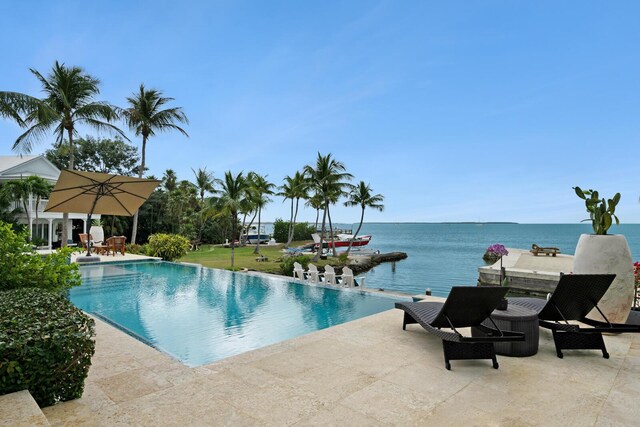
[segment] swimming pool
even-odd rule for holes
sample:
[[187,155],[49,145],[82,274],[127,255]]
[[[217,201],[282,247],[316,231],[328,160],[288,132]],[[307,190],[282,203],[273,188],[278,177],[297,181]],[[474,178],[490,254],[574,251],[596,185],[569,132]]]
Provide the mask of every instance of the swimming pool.
[[331,289],[289,281],[284,278],[260,276],[167,262],[135,262],[133,263],[90,265],[81,266],[82,285],[71,290],[70,299],[79,308],[106,320],[144,342],[176,358],[189,366],[194,367],[393,308],[394,298],[371,295],[359,291]]

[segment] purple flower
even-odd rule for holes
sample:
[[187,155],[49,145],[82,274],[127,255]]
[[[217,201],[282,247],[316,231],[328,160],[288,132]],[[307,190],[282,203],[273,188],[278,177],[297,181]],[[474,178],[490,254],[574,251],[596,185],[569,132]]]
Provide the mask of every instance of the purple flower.
[[508,255],[508,251],[503,244],[493,244],[487,248],[487,252],[493,254],[500,256],[500,257]]

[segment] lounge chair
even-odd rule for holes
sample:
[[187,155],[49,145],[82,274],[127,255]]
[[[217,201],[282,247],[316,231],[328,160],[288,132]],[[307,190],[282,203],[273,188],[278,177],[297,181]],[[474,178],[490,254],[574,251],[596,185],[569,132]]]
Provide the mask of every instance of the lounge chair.
[[348,267],[343,267],[342,271],[342,275],[336,276],[336,280],[340,279],[340,285],[344,286],[345,287],[354,287],[355,284],[354,279],[353,271]]
[[535,257],[539,254],[543,254],[546,256],[550,255],[554,257],[558,254],[560,253],[560,249],[555,247],[541,247],[536,244],[532,244],[532,248],[530,251]]
[[293,278],[297,278],[301,280],[303,280],[305,279],[304,274],[304,270],[301,264],[297,262],[294,262],[293,277]]
[[[620,324],[611,323],[600,309],[597,304],[606,292],[615,278],[615,274],[571,274],[562,275],[555,290],[548,300],[533,298],[509,298],[509,304],[514,304],[529,308],[537,312],[540,326],[552,330],[558,358],[563,358],[562,350],[585,349],[601,350],[604,358],[610,358],[601,333],[640,332],[640,325]],[[586,317],[595,308],[604,321],[594,320]],[[578,324],[572,324],[568,321],[578,321],[591,327],[583,327]]]
[[[494,349],[494,342],[511,341],[525,341],[524,333],[500,330],[490,317],[493,311],[504,297],[508,289],[504,287],[453,287],[445,303],[435,302],[395,302],[395,307],[404,310],[403,331],[407,324],[419,323],[426,330],[442,339],[446,370],[451,370],[450,360],[481,359],[491,359],[496,370],[499,366]],[[463,336],[456,328],[475,327],[481,336]],[[488,327],[482,324],[487,318],[494,327]]]
[[336,276],[334,268],[330,265],[327,265],[323,268],[325,269],[324,274],[324,283],[328,285],[336,285]]

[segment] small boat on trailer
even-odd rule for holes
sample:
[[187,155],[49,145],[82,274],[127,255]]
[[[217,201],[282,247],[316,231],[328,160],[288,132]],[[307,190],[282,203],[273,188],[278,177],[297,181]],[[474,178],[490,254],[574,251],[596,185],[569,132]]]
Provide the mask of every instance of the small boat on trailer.
[[[334,236],[333,243],[330,237],[327,237],[323,243],[323,248],[344,247],[348,247],[351,241],[353,240],[352,247],[359,247],[368,245],[371,240],[372,236],[368,235],[359,236],[355,236],[355,237],[351,234],[347,234],[341,233]],[[317,233],[313,233],[312,235],[315,245],[313,246],[317,249],[320,245],[320,237]]]

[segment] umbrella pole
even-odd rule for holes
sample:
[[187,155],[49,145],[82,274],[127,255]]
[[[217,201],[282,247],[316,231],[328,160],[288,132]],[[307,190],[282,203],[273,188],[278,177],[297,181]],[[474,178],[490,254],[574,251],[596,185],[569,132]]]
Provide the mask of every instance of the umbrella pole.
[[91,248],[92,240],[90,235],[91,221],[92,214],[94,210],[98,200],[104,193],[104,184],[100,184],[94,201],[91,209],[89,213],[88,212],[87,222],[88,226],[87,235],[88,239],[87,248],[87,252],[86,256],[91,256],[90,252]]

